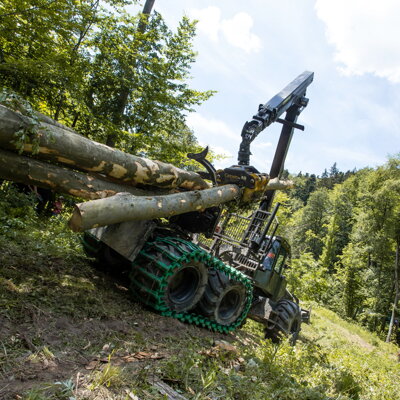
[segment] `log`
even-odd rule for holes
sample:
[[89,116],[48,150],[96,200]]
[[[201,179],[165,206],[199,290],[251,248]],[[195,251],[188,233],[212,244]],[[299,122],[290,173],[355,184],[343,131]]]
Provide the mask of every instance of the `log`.
[[[200,190],[210,187],[197,173],[183,170],[166,163],[155,161],[125,153],[89,139],[76,133],[54,121],[50,123],[42,121],[46,119],[39,115],[40,124],[39,129],[39,153],[33,157],[49,160],[52,162],[61,163],[73,168],[89,172],[96,172],[117,179],[123,184],[129,184],[135,186],[139,184],[156,186],[163,188],[174,188],[178,187],[190,190]],[[17,150],[15,143],[15,133],[29,126],[29,119],[21,114],[13,111],[4,106],[0,105],[0,148],[13,151]],[[32,155],[32,144],[25,144],[23,151]]]
[[77,233],[89,229],[127,221],[140,220],[149,220],[158,218],[169,217],[192,211],[198,211],[230,201],[236,198],[240,195],[240,190],[238,186],[231,184],[207,189],[200,191],[193,191],[161,196],[147,197],[136,197],[126,193],[121,193],[111,197],[77,204],[69,223],[70,228]]
[[290,180],[279,180],[279,178],[270,179],[266,187],[266,190],[286,190],[290,189],[294,187],[294,182]]
[[142,190],[128,185],[121,185],[103,180],[86,174],[70,170],[41,161],[35,160],[31,158],[17,155],[17,154],[0,149],[0,178],[3,179],[53,190],[57,192],[67,194],[88,200],[98,199],[112,196],[120,192],[128,192],[133,195],[140,196],[159,195],[160,193],[169,193],[165,190],[151,191]]

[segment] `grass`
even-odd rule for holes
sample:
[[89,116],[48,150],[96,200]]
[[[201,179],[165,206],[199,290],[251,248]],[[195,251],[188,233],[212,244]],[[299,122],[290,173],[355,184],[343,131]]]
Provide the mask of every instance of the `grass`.
[[396,360],[397,347],[384,343],[375,335],[354,324],[344,321],[332,312],[317,306],[313,306],[312,325],[304,325],[298,344],[292,348],[286,341],[278,346],[263,339],[261,325],[249,320],[241,330],[229,335],[218,334],[162,317],[133,302],[122,282],[95,270],[90,260],[83,254],[78,237],[65,228],[65,218],[40,219],[26,207],[15,201],[8,203],[0,197],[1,236],[0,245],[0,398],[37,400],[52,399],[86,400],[106,399],[165,399],[164,395],[157,382],[162,382],[188,399],[277,400],[399,400],[400,365]]

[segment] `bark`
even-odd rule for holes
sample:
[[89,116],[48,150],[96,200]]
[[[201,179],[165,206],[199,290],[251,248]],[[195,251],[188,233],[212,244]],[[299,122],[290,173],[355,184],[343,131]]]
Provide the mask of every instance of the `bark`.
[[397,242],[396,253],[394,271],[395,279],[394,283],[395,287],[395,293],[392,311],[386,342],[390,342],[393,330],[394,322],[395,321],[397,308],[400,296],[399,289],[399,273],[400,265],[399,261],[400,243],[400,237]]
[[127,221],[140,220],[148,220],[182,214],[188,212],[197,211],[214,206],[230,201],[238,197],[240,193],[238,186],[232,184],[198,191],[194,191],[160,196],[136,197],[129,194],[121,193],[109,198],[82,203],[75,205],[75,210],[68,224],[72,230],[77,232],[101,226],[104,226]]
[[163,397],[169,400],[188,400],[188,399],[179,393],[177,392],[171,387],[164,382],[157,378],[154,375],[150,378],[148,378],[148,383],[153,387],[158,390]]
[[[97,172],[119,180],[124,184],[129,184],[134,186],[138,184],[149,185],[165,188],[173,188],[178,187],[190,190],[198,190],[210,187],[198,174],[177,168],[172,165],[131,155],[96,142],[75,133],[69,129],[65,129],[61,124],[41,122],[39,130],[39,153],[33,156],[68,165],[74,168],[90,172]],[[0,148],[16,151],[14,132],[27,128],[29,124],[26,117],[5,107],[0,105]],[[24,153],[32,153],[32,145],[27,143],[24,147]]]
[[127,192],[137,196],[147,196],[160,194],[160,191],[148,191],[125,185],[121,185],[103,180],[83,173],[73,171],[60,167],[9,152],[0,149],[0,179],[4,179],[29,185],[33,185],[61,193],[67,194],[88,200],[93,200],[112,196],[120,192]]
[[289,180],[279,180],[279,178],[274,178],[269,181],[267,185],[266,190],[286,190],[290,189],[294,187],[294,185],[293,181]]

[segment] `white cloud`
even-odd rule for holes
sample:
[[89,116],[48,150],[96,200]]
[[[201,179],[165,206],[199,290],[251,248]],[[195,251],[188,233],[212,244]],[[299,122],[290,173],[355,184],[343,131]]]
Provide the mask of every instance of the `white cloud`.
[[189,11],[189,15],[199,21],[197,26],[199,32],[207,36],[212,42],[218,42],[221,35],[230,45],[241,49],[248,53],[261,51],[262,46],[262,42],[259,36],[258,36],[251,31],[253,26],[253,20],[251,16],[244,12],[238,12],[230,19],[222,19],[220,7],[210,6],[203,9],[193,9]]
[[197,29],[200,32],[206,35],[211,41],[217,42],[220,28],[221,10],[217,7],[212,6],[202,9],[194,9],[189,11],[189,15],[193,18],[198,20]]
[[236,155],[240,140],[241,139],[240,134],[236,134],[225,122],[214,118],[207,118],[199,113],[191,113],[187,118],[187,125],[194,131],[199,143],[202,147],[209,146],[212,151],[217,154],[223,156],[222,160],[215,161],[215,168],[225,168],[233,163],[234,153]]
[[218,139],[222,137],[231,141],[238,142],[240,138],[237,134],[230,129],[226,123],[220,120],[211,118],[209,119],[203,116],[199,113],[191,113],[187,118],[187,123],[189,127],[193,130],[196,136],[199,140],[207,142],[206,137],[209,141],[217,138]]
[[395,83],[400,82],[400,43],[399,39],[400,33],[400,2],[396,0],[334,0],[316,0],[315,8],[318,16],[325,24],[328,41],[336,47],[335,61],[343,65],[339,69],[344,75],[360,75],[371,73]]
[[235,14],[232,19],[228,20],[221,20],[221,29],[223,33],[226,40],[232,45],[240,48],[248,53],[253,52],[258,52],[262,47],[261,39],[255,34],[251,32],[253,21],[252,17],[248,14],[243,12],[238,12],[240,13]]
[[219,155],[224,157],[224,159],[231,159],[234,157],[232,153],[228,150],[223,147],[219,146],[213,146],[212,149],[214,152],[215,153]]

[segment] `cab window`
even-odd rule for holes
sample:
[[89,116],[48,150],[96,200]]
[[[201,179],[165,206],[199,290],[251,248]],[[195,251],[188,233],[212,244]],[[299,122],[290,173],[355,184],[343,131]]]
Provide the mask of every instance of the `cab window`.
[[287,253],[286,249],[282,246],[280,248],[279,254],[277,257],[277,261],[275,265],[275,272],[279,273],[280,275],[282,272],[283,268]]
[[274,241],[269,251],[265,257],[262,264],[264,270],[272,270],[277,254],[279,251],[280,244],[278,241]]

